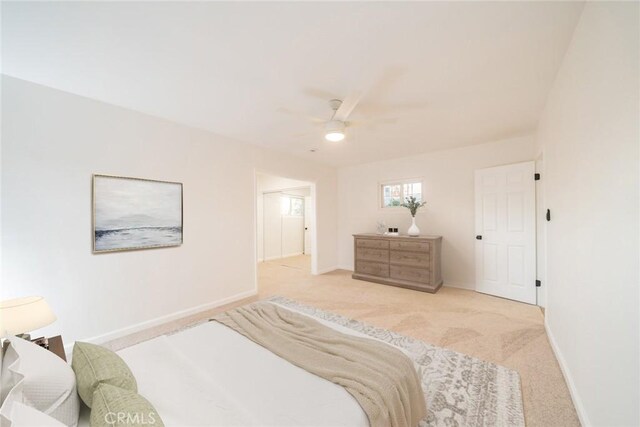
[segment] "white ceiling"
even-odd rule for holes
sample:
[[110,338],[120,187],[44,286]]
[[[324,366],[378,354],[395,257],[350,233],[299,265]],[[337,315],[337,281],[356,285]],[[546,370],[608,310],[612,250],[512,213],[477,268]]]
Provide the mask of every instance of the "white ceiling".
[[[293,153],[336,166],[341,166],[478,143],[532,132],[584,4],[580,2],[518,2],[236,3],[112,3],[6,2],[2,4],[3,70],[5,74],[208,130],[235,139]],[[322,128],[284,110],[329,118],[328,100],[332,97],[342,98],[357,90],[365,94],[350,118],[354,121],[375,118],[391,119],[380,124],[349,128],[347,140],[337,144],[323,141]]]

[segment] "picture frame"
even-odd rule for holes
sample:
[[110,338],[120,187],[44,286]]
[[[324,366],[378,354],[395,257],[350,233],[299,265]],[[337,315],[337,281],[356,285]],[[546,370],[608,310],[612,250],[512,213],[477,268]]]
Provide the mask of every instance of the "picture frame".
[[183,184],[179,182],[166,181],[142,178],[102,174],[92,174],[92,250],[93,254],[180,246],[183,242]]

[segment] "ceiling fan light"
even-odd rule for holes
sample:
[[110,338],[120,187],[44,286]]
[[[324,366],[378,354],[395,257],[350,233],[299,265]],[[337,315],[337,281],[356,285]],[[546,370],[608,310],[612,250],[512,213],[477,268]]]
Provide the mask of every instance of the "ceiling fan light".
[[336,120],[332,121],[328,122],[326,128],[325,139],[332,142],[337,142],[341,141],[346,137],[344,132],[345,126],[344,122]]
[[341,141],[345,138],[345,134],[341,131],[330,131],[325,134],[325,139],[332,142],[337,142]]

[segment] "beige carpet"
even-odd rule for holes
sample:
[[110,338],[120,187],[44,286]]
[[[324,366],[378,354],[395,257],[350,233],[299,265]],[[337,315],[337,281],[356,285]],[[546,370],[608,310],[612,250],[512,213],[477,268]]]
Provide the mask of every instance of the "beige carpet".
[[261,263],[258,268],[259,296],[250,298],[149,329],[115,340],[104,345],[117,350],[207,319],[219,312],[263,298],[278,295],[422,340],[435,345],[445,347],[516,370],[521,377],[526,426],[567,427],[580,425],[565,382],[544,330],[542,311],[537,307],[466,290],[442,287],[436,295],[351,279],[351,272],[341,270],[318,276],[310,275],[310,256],[299,256]]
[[521,376],[526,424],[530,426],[552,427],[557,426],[578,426],[579,422],[565,382],[550,346],[543,325],[543,314],[538,307],[489,296],[470,291],[444,287],[435,295],[350,279],[350,272],[341,270],[319,276],[310,276],[310,257],[302,256],[262,263],[259,267],[259,298],[275,295],[281,295],[311,305],[461,352],[517,370]]

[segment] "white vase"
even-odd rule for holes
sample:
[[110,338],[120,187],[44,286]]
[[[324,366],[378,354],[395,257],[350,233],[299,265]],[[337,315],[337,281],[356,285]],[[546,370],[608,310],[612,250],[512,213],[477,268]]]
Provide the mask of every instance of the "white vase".
[[410,228],[408,230],[408,235],[412,237],[417,237],[420,235],[420,231],[415,222],[415,217],[412,217],[412,224]]

